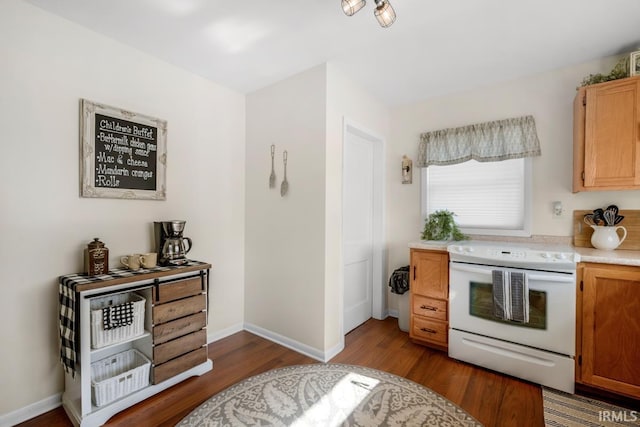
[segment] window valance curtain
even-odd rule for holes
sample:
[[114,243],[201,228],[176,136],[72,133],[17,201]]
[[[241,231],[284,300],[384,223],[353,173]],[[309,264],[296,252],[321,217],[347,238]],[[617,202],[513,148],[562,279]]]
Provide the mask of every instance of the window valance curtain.
[[541,152],[533,116],[526,116],[470,125],[462,127],[445,129],[421,134],[417,166],[426,167],[430,165],[447,165],[461,163],[472,159],[482,162],[488,162],[527,157],[541,156]]

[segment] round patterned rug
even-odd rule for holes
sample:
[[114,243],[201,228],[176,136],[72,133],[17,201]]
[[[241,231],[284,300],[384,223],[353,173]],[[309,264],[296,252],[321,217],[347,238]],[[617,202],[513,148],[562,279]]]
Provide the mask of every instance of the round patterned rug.
[[181,421],[177,426],[296,426],[300,427],[321,426],[445,426],[449,427],[464,426],[482,426],[476,420],[454,404],[438,394],[416,383],[392,374],[364,367],[339,364],[311,364],[292,366],[273,370],[244,380],[207,400]]

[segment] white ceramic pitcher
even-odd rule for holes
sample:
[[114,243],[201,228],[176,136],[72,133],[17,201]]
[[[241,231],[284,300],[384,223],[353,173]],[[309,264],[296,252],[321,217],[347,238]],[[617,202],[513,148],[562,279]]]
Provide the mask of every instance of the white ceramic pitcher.
[[[627,236],[627,230],[622,226],[599,226],[591,225],[594,231],[591,237],[591,243],[595,248],[605,250],[611,250],[615,249],[624,241]],[[618,228],[623,231],[623,235],[621,239],[617,232]]]

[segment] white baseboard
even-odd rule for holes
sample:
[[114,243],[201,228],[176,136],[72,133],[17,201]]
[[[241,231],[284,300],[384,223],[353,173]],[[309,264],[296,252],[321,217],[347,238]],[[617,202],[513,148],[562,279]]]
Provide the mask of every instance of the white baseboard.
[[[207,343],[211,343],[244,330],[264,338],[321,362],[327,362],[341,352],[344,348],[344,339],[334,347],[326,351],[320,350],[279,334],[249,323],[237,324],[222,330],[207,335]],[[12,412],[6,414],[0,415],[0,427],[6,427],[13,426],[43,414],[62,405],[62,392],[29,405]]]
[[342,351],[343,351],[345,346],[344,343],[344,336],[337,345],[325,352],[325,358],[322,362],[327,362],[329,361],[338,354]]
[[238,323],[222,330],[216,331],[210,334],[207,334],[207,343],[209,344],[211,343],[227,337],[243,330],[243,323]]
[[279,334],[255,325],[249,323],[245,323],[243,328],[247,331],[276,343],[302,354],[322,362],[326,362],[340,352],[344,347],[344,343],[339,344],[333,348],[326,352],[307,345]]
[[49,397],[9,413],[0,415],[0,426],[4,427],[13,426],[43,414],[56,408],[62,405],[61,399],[62,393],[57,394]]

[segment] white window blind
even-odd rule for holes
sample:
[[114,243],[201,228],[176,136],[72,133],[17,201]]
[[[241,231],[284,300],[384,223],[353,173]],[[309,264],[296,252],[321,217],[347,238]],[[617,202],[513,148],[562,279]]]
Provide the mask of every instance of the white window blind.
[[494,162],[481,163],[473,160],[458,164],[442,166],[431,166],[422,169],[423,177],[423,217],[437,210],[446,209],[455,213],[455,220],[464,233],[477,234],[516,235],[530,235],[530,190],[531,174],[530,160],[521,158]]

